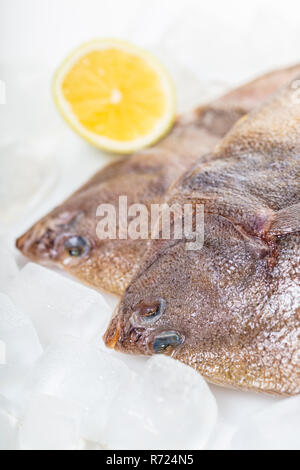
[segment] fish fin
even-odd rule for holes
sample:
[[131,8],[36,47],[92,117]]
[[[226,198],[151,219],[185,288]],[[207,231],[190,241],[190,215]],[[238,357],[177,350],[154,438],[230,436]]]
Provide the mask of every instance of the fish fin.
[[290,67],[274,70],[256,78],[254,80],[234,89],[225,95],[217,99],[214,103],[217,107],[236,106],[240,107],[248,112],[259,106],[262,102],[274,93],[281,87],[289,82],[300,73],[300,68],[299,63]]
[[270,234],[278,236],[298,232],[300,231],[300,202],[289,207],[279,210],[275,215],[270,228]]
[[255,152],[262,155],[269,154],[284,155],[288,158],[292,152],[293,154],[300,149],[300,141],[299,124],[300,116],[299,91],[300,79],[298,77],[270,98],[260,107],[238,121],[216,149],[216,153],[219,157],[234,156],[250,152],[253,154]]
[[[279,235],[299,231],[300,225],[300,205],[295,198],[295,194],[299,194],[299,182],[297,178],[299,171],[300,137],[300,116],[299,93],[300,79],[295,79],[270,98],[265,104],[239,121],[227,135],[215,151],[215,155],[218,159],[217,170],[206,170],[206,181],[211,173],[216,181],[220,179],[222,187],[218,188],[219,192],[211,205],[215,205],[224,213],[229,201],[234,210],[230,211],[234,223],[240,224],[246,232],[266,240],[273,235]],[[273,188],[277,183],[282,183],[275,195]],[[271,208],[274,204],[280,209],[276,211]],[[244,174],[250,174],[249,178],[245,182]],[[280,170],[280,179],[276,181],[276,176]],[[211,175],[209,182],[213,179]]]

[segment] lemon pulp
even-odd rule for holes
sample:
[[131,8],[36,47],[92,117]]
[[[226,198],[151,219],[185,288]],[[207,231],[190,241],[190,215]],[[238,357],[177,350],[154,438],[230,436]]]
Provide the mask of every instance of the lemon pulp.
[[133,150],[150,144],[164,134],[172,124],[175,112],[175,101],[171,81],[159,63],[149,54],[126,43],[116,41],[100,40],[84,45],[68,57],[57,73],[54,83],[54,91],[56,103],[65,118],[78,133],[96,145],[114,151],[124,152]]

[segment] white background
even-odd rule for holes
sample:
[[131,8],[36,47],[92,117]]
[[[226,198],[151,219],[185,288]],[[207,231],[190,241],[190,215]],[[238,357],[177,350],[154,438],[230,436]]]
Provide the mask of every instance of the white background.
[[162,43],[182,62],[189,66],[203,78],[218,79],[233,82],[238,82],[269,68],[298,61],[300,38],[299,17],[300,9],[298,0],[273,1],[269,0],[253,0],[246,2],[231,0],[224,1],[220,0],[82,0],[0,0],[0,60],[27,63],[43,63],[55,66],[75,46],[86,40],[93,38],[110,36],[126,38],[146,47],[159,47]]

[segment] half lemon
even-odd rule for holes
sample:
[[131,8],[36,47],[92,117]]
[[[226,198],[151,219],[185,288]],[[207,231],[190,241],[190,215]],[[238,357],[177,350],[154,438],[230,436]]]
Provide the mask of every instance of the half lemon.
[[119,40],[106,39],[92,41],[83,45],[70,54],[56,72],[53,83],[53,92],[55,101],[59,110],[67,122],[72,126],[75,131],[91,143],[100,148],[117,153],[129,153],[152,144],[164,135],[170,129],[175,117],[175,94],[173,84],[167,73],[159,62],[149,53],[131,44]]

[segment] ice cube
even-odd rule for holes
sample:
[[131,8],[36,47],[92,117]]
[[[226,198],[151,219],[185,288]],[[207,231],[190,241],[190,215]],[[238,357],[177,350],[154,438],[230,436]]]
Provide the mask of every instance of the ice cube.
[[111,449],[202,449],[208,440],[216,423],[217,411],[216,402],[208,386],[200,374],[187,366],[169,357],[163,356],[153,356],[146,364],[143,372],[122,388],[112,409],[105,434],[106,440],[105,444]]
[[[236,426],[229,425],[219,418],[212,434],[210,437],[208,442],[205,447],[205,450],[226,450],[230,449],[232,437],[236,430]],[[217,402],[217,403],[219,407],[219,402]]]
[[43,393],[61,398],[69,402],[76,403],[82,409],[81,437],[94,442],[101,442],[104,428],[108,418],[109,409],[112,405],[120,388],[130,377],[130,372],[124,363],[108,354],[85,343],[79,339],[70,337],[62,337],[58,343],[52,345],[39,360],[26,386],[23,397],[25,402],[32,394]]
[[265,408],[265,409],[255,414],[250,418],[246,420],[244,425],[240,427],[234,435],[232,441],[232,449],[253,450],[300,450],[300,397],[282,399],[282,400]]
[[84,446],[83,450],[95,451],[98,450],[105,450],[101,445],[93,442],[85,441],[84,442]]
[[22,365],[26,366],[30,365],[38,358],[42,351],[37,335],[30,319],[18,309],[15,306],[7,295],[0,293],[0,337],[4,345],[5,355],[4,365]]
[[1,261],[0,270],[0,289],[2,292],[6,292],[7,288],[11,282],[16,276],[18,272],[17,264],[14,257],[14,253],[12,248],[4,237],[0,237],[0,257]]
[[0,293],[0,387],[1,393],[12,400],[16,398],[17,391],[21,387],[30,368],[42,353],[42,349],[35,330],[29,318],[19,311],[5,294]]
[[4,397],[0,394],[0,450],[16,450],[18,447],[18,421],[12,410],[13,410],[13,405]]
[[20,446],[22,450],[68,450],[77,449],[80,445],[79,427],[80,417],[80,411],[76,405],[70,402],[51,396],[41,394],[34,397],[21,424],[20,431]]
[[69,334],[86,340],[90,340],[100,334],[99,332],[107,321],[107,317],[111,311],[101,294],[80,284],[55,271],[29,263],[22,270],[10,287],[10,294],[17,306],[30,316],[37,330],[41,343],[47,345],[57,339],[60,335]]
[[2,143],[0,148],[1,158],[0,189],[1,213],[1,231],[13,223],[19,222],[22,217],[39,201],[44,197],[53,185],[57,176],[55,165],[53,165],[53,154],[55,154],[55,140],[53,137],[50,144],[46,144],[47,137],[38,139],[19,141],[20,142],[13,141],[6,143]]

